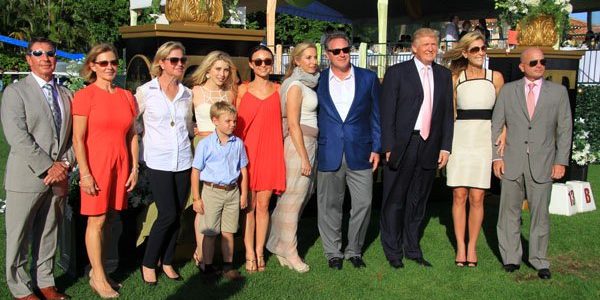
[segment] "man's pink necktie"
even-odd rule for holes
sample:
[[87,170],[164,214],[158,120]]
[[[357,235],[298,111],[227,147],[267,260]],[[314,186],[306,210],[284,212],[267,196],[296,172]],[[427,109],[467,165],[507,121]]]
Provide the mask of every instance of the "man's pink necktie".
[[422,122],[420,132],[421,137],[426,141],[430,133],[431,122],[432,108],[431,98],[430,83],[429,74],[428,69],[429,71],[429,66],[425,66],[423,69],[423,75],[424,101],[422,106],[423,108]]
[[535,83],[529,83],[528,85],[529,87],[529,91],[526,99],[528,114],[529,112],[530,121],[533,117],[533,116],[535,108],[535,95],[534,91]]

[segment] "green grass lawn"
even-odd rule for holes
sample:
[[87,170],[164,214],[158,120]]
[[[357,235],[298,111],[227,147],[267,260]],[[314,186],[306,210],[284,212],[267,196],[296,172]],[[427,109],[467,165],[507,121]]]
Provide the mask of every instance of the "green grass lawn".
[[[583,298],[600,299],[600,210],[568,217],[552,215],[549,254],[552,265],[553,279],[546,281],[539,280],[535,270],[523,264],[521,270],[511,274],[506,273],[502,270],[497,247],[495,224],[497,216],[497,196],[491,196],[486,203],[486,215],[479,242],[479,266],[475,268],[458,268],[454,266],[454,250],[449,198],[433,199],[428,208],[427,224],[421,244],[426,258],[435,266],[425,269],[407,260],[405,269],[395,270],[389,266],[383,254],[378,232],[378,211],[374,210],[367,239],[364,257],[368,268],[356,270],[347,262],[341,272],[328,269],[318,234],[314,212],[308,212],[302,220],[299,232],[300,250],[312,270],[306,274],[298,274],[282,267],[272,258],[267,261],[267,272],[249,275],[241,282],[220,281],[215,285],[206,285],[191,262],[182,262],[180,271],[185,280],[181,282],[168,281],[164,276],[159,276],[159,286],[149,287],[143,284],[135,267],[136,263],[129,262],[130,268],[119,269],[112,277],[123,282],[121,293],[123,299],[294,299],[302,298],[331,299],[416,299],[439,298],[468,299],[474,298],[531,299],[537,298],[578,299]],[[86,278],[72,279],[57,268],[57,286],[76,299],[89,299],[95,297],[88,285]],[[600,192],[600,165],[590,167],[589,177],[597,198]],[[4,215],[0,215],[0,262],[4,267],[5,236]],[[10,299],[3,272],[0,281],[0,299]],[[235,254],[242,273],[246,275],[242,265],[244,254],[240,251]],[[3,176],[6,148],[1,148],[0,165]],[[525,211],[523,228],[529,228],[529,216]],[[524,230],[524,241],[528,236],[528,230]]]

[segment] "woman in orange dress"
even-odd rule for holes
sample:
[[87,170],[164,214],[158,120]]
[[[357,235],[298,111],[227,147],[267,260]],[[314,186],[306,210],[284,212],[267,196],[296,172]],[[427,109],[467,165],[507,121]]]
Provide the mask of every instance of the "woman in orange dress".
[[283,149],[283,140],[280,97],[278,91],[279,85],[268,80],[273,68],[273,55],[269,48],[262,46],[258,46],[251,49],[249,57],[249,65],[255,75],[255,79],[251,82],[243,84],[239,87],[237,104],[238,108],[238,120],[235,134],[244,141],[249,161],[248,168],[249,187],[252,192],[251,200],[246,209],[246,215],[244,235],[244,242],[246,250],[246,268],[248,272],[265,270],[264,251],[269,222],[269,203],[272,193],[281,194],[285,189],[286,182]]
[[90,84],[75,94],[73,102],[73,146],[79,167],[80,174],[81,214],[88,216],[85,238],[86,247],[91,267],[89,284],[93,290],[103,298],[116,298],[120,294],[114,289],[115,285],[105,274],[102,259],[102,239],[107,211],[112,210],[120,211],[127,207],[126,193],[133,190],[137,182],[138,176],[138,139],[134,129],[133,122],[137,112],[133,96],[129,91],[113,86],[112,82],[117,73],[118,65],[117,50],[110,44],[101,44],[92,48],[86,57],[81,74]]

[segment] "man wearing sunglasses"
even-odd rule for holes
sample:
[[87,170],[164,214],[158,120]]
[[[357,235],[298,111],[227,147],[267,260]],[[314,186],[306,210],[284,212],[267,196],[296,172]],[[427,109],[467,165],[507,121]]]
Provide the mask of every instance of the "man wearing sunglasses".
[[451,74],[449,70],[435,63],[438,47],[438,32],[428,28],[422,28],[415,31],[412,44],[413,59],[395,65],[388,69],[384,77],[381,101],[382,137],[382,146],[387,163],[383,171],[383,195],[380,225],[381,229],[381,240],[385,255],[392,267],[397,269],[403,267],[403,258],[405,257],[424,267],[431,267],[430,263],[424,258],[419,243],[420,226],[426,211],[426,206],[437,169],[441,169],[446,165],[452,145],[453,131],[453,94]]
[[[53,275],[54,257],[57,246],[57,235],[58,223],[61,218],[67,189],[68,170],[74,161],[71,149],[71,103],[72,95],[69,90],[56,84],[53,75],[56,66],[55,47],[53,42],[44,38],[34,38],[28,45],[26,59],[32,73],[27,77],[7,87],[2,97],[1,110],[2,125],[10,150],[6,167],[5,185],[6,193],[6,282],[13,296],[18,299],[38,299],[38,296],[45,299],[69,299],[66,295],[59,293],[56,288]],[[25,268],[28,263],[30,247],[32,252],[29,273]]]
[[538,48],[530,48],[522,52],[519,67],[524,74],[524,78],[508,83],[501,89],[497,99],[492,118],[492,143],[493,147],[504,126],[507,128],[504,156],[500,157],[497,151],[493,151],[494,158],[493,165],[494,174],[501,179],[502,186],[497,231],[500,252],[506,272],[513,272],[519,269],[523,252],[521,243],[520,226],[521,208],[523,199],[527,198],[531,216],[529,247],[529,262],[538,272],[538,276],[543,279],[551,279],[547,254],[550,227],[548,208],[553,180],[558,180],[565,175],[565,167],[568,163],[571,144],[572,126],[570,106],[566,87],[544,80],[546,60],[542,51]]
[[[350,40],[344,33],[334,32],[325,37],[326,54],[330,62],[330,68],[324,70],[321,74],[317,91],[319,107],[318,116],[318,125],[319,129],[317,162],[318,170],[317,178],[318,225],[325,253],[330,268],[338,270],[342,268],[344,258],[350,261],[355,268],[367,267],[362,258],[362,251],[371,211],[373,177],[372,172],[378,168],[380,147],[379,94],[379,80],[374,72],[350,64]],[[351,210],[348,228],[348,244],[342,252],[342,210],[346,184],[348,184],[351,197]]]

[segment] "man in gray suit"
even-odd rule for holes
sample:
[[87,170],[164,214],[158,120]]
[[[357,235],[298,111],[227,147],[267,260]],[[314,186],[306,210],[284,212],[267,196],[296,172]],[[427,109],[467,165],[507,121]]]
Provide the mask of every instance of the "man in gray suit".
[[[4,133],[10,147],[10,151],[6,167],[5,183],[6,195],[6,281],[11,292],[16,299],[60,299],[69,299],[66,295],[59,293],[55,287],[53,272],[54,256],[56,251],[58,222],[61,221],[67,187],[68,171],[73,161],[71,149],[71,103],[72,95],[69,90],[56,84],[53,75],[56,64],[56,50],[53,42],[44,38],[34,38],[28,45],[26,59],[32,73],[25,78],[7,87],[4,92],[1,105],[1,119]],[[31,248],[30,275],[25,269]]]
[[494,151],[493,172],[501,181],[502,187],[497,229],[499,246],[505,270],[510,273],[519,269],[523,252],[520,237],[520,222],[522,202],[525,197],[528,201],[531,217],[529,245],[529,263],[538,270],[538,276],[543,279],[551,279],[547,254],[550,227],[548,208],[553,180],[561,179],[565,173],[565,167],[568,163],[571,144],[572,126],[570,106],[566,88],[562,86],[543,79],[546,61],[544,54],[539,48],[529,48],[522,53],[519,68],[526,74],[524,78],[506,84],[499,93],[492,117],[492,145],[506,125],[506,144],[503,157],[498,156],[498,151]]

